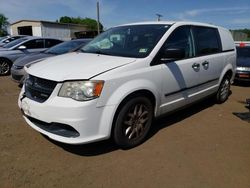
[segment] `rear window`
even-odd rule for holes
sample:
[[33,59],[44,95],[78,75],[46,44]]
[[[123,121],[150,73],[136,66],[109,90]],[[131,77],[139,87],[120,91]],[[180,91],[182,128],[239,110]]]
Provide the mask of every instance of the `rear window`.
[[63,54],[69,52],[74,49],[80,46],[83,42],[84,41],[73,40],[72,41],[68,41],[64,42],[52,47],[45,51],[45,53],[53,54],[60,55],[58,54]]
[[194,27],[194,30],[193,28],[196,43],[197,49],[197,55],[206,55],[220,52],[221,50],[219,36],[217,29],[213,28],[205,27]]
[[45,39],[45,48],[49,48],[58,44],[62,42],[63,41],[51,39]]
[[240,58],[250,58],[250,46],[248,47],[239,47],[235,48],[237,49],[237,57]]
[[23,44],[25,46],[26,46],[27,49],[35,49],[44,48],[44,40],[42,39],[33,39],[35,40],[31,40]]

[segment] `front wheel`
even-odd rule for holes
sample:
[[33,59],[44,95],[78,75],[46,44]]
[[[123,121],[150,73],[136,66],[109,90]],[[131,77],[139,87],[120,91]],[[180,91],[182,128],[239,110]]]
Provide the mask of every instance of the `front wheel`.
[[153,107],[151,102],[148,98],[141,96],[137,96],[139,97],[135,97],[130,100],[119,110],[117,118],[114,127],[113,137],[116,144],[122,148],[131,148],[136,146],[142,143],[144,140],[146,136],[149,131],[152,121],[153,117]]
[[3,76],[11,74],[10,73],[11,66],[11,62],[9,60],[5,59],[0,59],[0,76]]
[[222,81],[216,95],[216,102],[220,104],[221,103],[225,102],[228,98],[230,93],[230,85],[231,87],[230,77],[228,76],[226,76]]

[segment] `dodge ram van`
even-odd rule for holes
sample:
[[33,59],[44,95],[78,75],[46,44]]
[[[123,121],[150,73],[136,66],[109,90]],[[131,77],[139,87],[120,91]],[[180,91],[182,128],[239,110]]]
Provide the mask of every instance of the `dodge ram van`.
[[27,68],[28,74],[19,97],[18,103],[24,118],[29,125],[41,133],[57,141],[70,144],[82,144],[105,139],[112,137],[117,145],[123,148],[135,147],[144,141],[149,130],[153,119],[161,115],[181,108],[206,97],[213,95],[218,103],[222,103],[227,100],[230,92],[230,85],[234,79],[236,67],[236,52],[234,42],[230,33],[227,29],[213,25],[191,22],[162,22],[148,22],[128,24],[111,28],[97,37],[79,51],[43,60],[42,63],[30,64]]

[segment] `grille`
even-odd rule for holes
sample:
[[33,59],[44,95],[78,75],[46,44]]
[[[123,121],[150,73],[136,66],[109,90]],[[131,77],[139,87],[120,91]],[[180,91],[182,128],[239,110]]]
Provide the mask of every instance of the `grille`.
[[27,76],[25,83],[25,93],[26,97],[41,103],[45,102],[50,96],[54,89],[57,84],[57,82],[40,78],[30,75]]

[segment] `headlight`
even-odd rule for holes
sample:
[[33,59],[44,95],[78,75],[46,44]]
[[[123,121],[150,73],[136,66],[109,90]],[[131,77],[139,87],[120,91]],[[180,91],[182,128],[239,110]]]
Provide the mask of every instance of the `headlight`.
[[102,94],[101,93],[104,83],[104,81],[66,81],[68,82],[64,82],[59,92],[58,96],[62,97],[66,97],[71,98],[78,101],[84,101],[93,99],[98,97]]
[[23,69],[23,66],[21,66],[13,64],[13,68],[16,69]]

